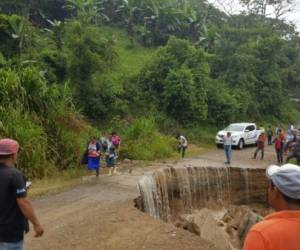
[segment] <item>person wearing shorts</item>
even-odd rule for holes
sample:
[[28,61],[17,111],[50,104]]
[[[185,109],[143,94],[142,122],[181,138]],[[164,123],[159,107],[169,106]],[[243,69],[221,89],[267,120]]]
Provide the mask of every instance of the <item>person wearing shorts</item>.
[[109,170],[109,176],[115,175],[116,173],[116,160],[117,158],[115,145],[113,144],[111,140],[108,141],[108,146],[106,154],[106,166]]

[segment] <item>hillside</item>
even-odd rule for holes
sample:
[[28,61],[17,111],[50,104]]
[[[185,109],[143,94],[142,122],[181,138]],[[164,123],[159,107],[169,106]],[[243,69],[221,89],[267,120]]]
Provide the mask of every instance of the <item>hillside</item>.
[[244,120],[255,121],[266,125],[279,123],[283,124],[298,121],[300,116],[299,106],[288,99],[290,90],[299,89],[300,81],[298,70],[300,65],[300,38],[294,26],[280,19],[261,15],[254,7],[251,12],[230,16],[215,8],[206,1],[181,1],[177,0],[133,1],[68,0],[38,1],[33,0],[29,7],[21,1],[0,1],[0,84],[2,90],[0,94],[0,136],[18,139],[25,149],[20,156],[21,165],[26,174],[33,177],[43,177],[62,170],[77,169],[88,136],[98,136],[117,130],[126,142],[120,156],[135,159],[154,159],[174,156],[176,145],[175,135],[183,131],[192,142],[208,143],[216,128],[231,122]]
[[139,73],[144,66],[151,61],[154,54],[157,49],[155,48],[146,48],[142,46],[139,42],[132,38],[123,30],[119,28],[107,26],[103,26],[99,28],[104,37],[110,37],[110,39],[115,41],[115,50],[117,54],[118,58],[116,65],[109,71],[111,72],[106,73],[107,76],[111,76],[118,80],[125,78],[123,77],[133,76]]

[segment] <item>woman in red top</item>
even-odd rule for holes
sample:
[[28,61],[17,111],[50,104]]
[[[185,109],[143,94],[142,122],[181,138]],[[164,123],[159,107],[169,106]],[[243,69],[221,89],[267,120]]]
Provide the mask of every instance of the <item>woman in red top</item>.
[[257,148],[254,154],[253,159],[256,159],[256,157],[259,151],[261,151],[261,160],[263,160],[264,156],[264,149],[265,145],[266,137],[264,132],[262,132],[259,136],[257,142]]
[[275,144],[275,149],[277,157],[278,164],[283,164],[283,143],[281,133],[274,139],[273,143],[275,143],[274,146]]

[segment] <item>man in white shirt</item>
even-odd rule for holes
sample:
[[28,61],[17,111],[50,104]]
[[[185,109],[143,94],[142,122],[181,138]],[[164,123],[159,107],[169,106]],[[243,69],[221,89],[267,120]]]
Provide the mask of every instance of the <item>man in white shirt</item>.
[[188,146],[188,142],[186,138],[187,137],[185,137],[182,135],[180,135],[179,138],[179,148],[178,146],[179,154],[181,151],[182,157],[183,159],[185,156],[185,152]]
[[232,147],[232,141],[231,132],[226,132],[228,133],[224,136],[223,141],[224,148],[225,152],[225,154],[227,161],[226,160],[225,164],[229,164],[231,163]]

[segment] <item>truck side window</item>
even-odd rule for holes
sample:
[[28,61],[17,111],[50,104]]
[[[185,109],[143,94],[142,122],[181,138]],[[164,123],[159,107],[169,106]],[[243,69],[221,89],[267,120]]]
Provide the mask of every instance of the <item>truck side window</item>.
[[255,126],[253,125],[249,125],[251,126],[247,126],[245,130],[252,131],[256,130],[255,129]]

